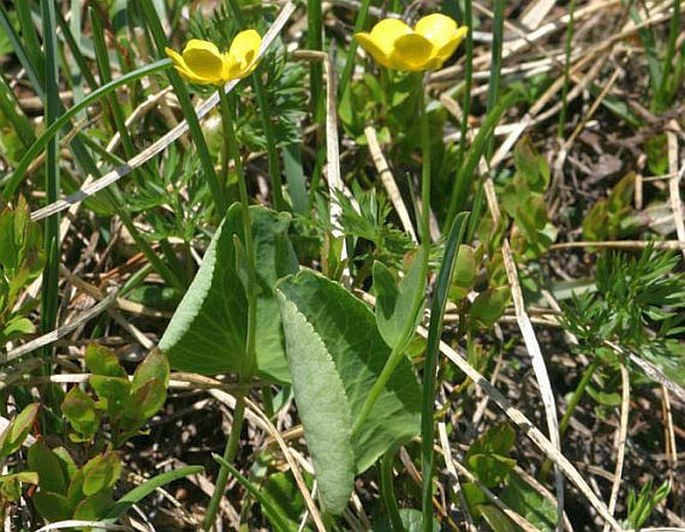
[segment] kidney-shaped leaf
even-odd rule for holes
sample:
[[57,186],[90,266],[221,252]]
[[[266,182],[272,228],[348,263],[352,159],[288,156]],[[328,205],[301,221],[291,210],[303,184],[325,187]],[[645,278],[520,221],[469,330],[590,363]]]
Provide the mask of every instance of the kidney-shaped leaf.
[[[236,267],[236,250],[233,236],[244,237],[240,206],[234,203],[214,236],[196,276],[176,311],[159,344],[160,348],[168,355],[171,366],[176,369],[210,375],[219,373],[242,372],[246,364],[244,351],[247,325],[247,301],[244,287]],[[278,278],[297,271],[297,261],[287,236],[290,215],[254,206],[250,211],[256,258],[257,279],[261,292],[258,298],[256,344],[258,374],[263,379],[279,382],[288,382],[289,378],[283,348],[283,338],[278,310],[272,295],[272,286]]]
[[[333,362],[336,372],[342,382],[353,419],[359,414],[364,402],[390,354],[390,350],[378,331],[373,313],[367,306],[338,284],[309,270],[303,270],[295,276],[287,278],[277,284],[277,289],[287,301],[291,302],[303,316],[323,343]],[[408,360],[404,358],[395,370],[365,421],[352,439],[357,473],[361,473],[373,465],[377,458],[392,446],[407,441],[419,431],[421,395],[417,380]],[[302,355],[297,351],[291,349],[288,342],[286,351],[289,363]],[[298,410],[302,405],[303,399],[298,397],[295,389]],[[287,336],[289,325],[284,316],[284,324]]]

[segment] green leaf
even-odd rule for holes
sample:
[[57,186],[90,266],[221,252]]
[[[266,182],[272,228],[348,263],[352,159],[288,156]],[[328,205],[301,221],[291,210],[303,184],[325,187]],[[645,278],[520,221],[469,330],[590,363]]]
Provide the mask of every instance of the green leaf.
[[352,418],[344,387],[330,354],[321,338],[294,303],[279,292],[279,299],[286,340],[286,350],[298,413],[302,421],[306,439],[316,474],[322,506],[328,513],[339,514],[345,509],[354,487],[354,454],[351,442],[352,432]]
[[555,505],[517,475],[512,473],[507,484],[499,494],[500,498],[507,504],[507,506],[521,515],[538,529],[542,531],[552,531],[556,529],[557,514]]
[[393,276],[388,268],[380,262],[375,262],[373,268],[374,290],[377,298],[375,310],[376,321],[380,334],[389,346],[393,348],[402,342],[407,342],[409,338],[402,338],[402,333],[409,321],[414,321],[413,332],[423,312],[415,312],[415,300],[419,291],[422,295],[425,290],[426,278],[425,266],[423,258],[424,251],[422,247],[414,260],[409,270],[397,287]]
[[[353,420],[359,414],[367,396],[381,372],[391,351],[378,331],[373,313],[366,305],[338,284],[310,270],[304,270],[296,275],[285,279],[277,285],[277,290],[290,302],[294,304],[324,344],[335,366],[336,371],[342,381]],[[407,359],[402,359],[377,400],[366,421],[352,439],[356,463],[356,472],[361,473],[374,464],[378,457],[392,446],[405,442],[417,434],[419,429],[421,396],[416,377]],[[288,359],[297,357],[299,353],[288,350]]]
[[170,370],[168,361],[166,355],[158,349],[154,349],[135,370],[132,382],[132,389],[134,392],[142,387],[150,381],[155,380],[159,381],[166,387],[168,384]]
[[69,453],[66,448],[62,447],[57,447],[51,450],[58,458],[61,462],[62,469],[69,483],[74,476],[78,470],[78,468],[74,460]]
[[34,423],[37,414],[40,407],[40,403],[32,403],[24,408],[10,423],[0,436],[0,460],[17,451],[22,445],[29,433]]
[[41,491],[37,491],[31,499],[36,510],[43,518],[50,522],[62,521],[71,518],[71,507],[68,499],[63,494]]
[[74,510],[73,517],[75,519],[90,520],[98,520],[104,516],[113,503],[113,489],[106,489],[91,496],[85,498],[77,504]]
[[455,299],[463,299],[473,287],[476,277],[476,271],[477,267],[474,249],[470,245],[462,244],[459,248],[454,269],[450,294]]
[[[405,532],[424,532],[423,516],[421,511],[414,509],[405,508],[399,510],[399,513],[402,523]],[[388,520],[383,520],[378,526],[374,526],[373,530],[376,532],[396,532],[396,530]],[[433,521],[432,532],[439,532],[440,528],[439,524]]]
[[42,491],[66,494],[67,488],[67,480],[65,477],[60,458],[54,453],[39,439],[30,448],[28,452],[28,467],[39,474],[39,484]]
[[119,517],[129,508],[147,496],[154,492],[157,488],[174,481],[190,475],[199,474],[204,470],[202,466],[186,466],[176,470],[167,472],[147,480],[121,497],[115,504],[111,506],[104,518],[109,522],[113,522]]
[[494,325],[504,312],[510,295],[508,286],[488,289],[478,295],[472,304],[470,315],[471,320],[483,327],[488,328]]
[[0,504],[6,501],[13,502],[17,500],[21,497],[21,484],[30,484],[37,485],[39,480],[38,474],[36,472],[28,471],[22,471],[22,472],[1,476],[0,477]]
[[82,491],[84,495],[90,496],[113,486],[120,477],[122,468],[120,459],[115,452],[109,451],[104,454],[98,455],[86,463],[83,467],[83,480]]
[[471,446],[465,458],[470,470],[486,487],[495,487],[505,479],[516,464],[515,460],[507,456],[510,452],[515,442],[515,432],[507,423],[492,428],[476,440]]
[[[243,285],[236,270],[236,252],[232,235],[243,236],[242,220],[239,205],[234,203],[214,236],[196,276],[174,315],[158,346],[168,355],[171,366],[177,369],[209,375],[220,373],[241,372],[246,362],[244,353],[247,321],[247,302]],[[289,380],[283,345],[283,335],[272,293],[273,284],[282,276],[298,271],[297,261],[287,235],[290,219],[288,214],[275,212],[261,207],[250,208],[257,268],[257,279],[261,292],[258,298],[256,344],[258,375],[268,381],[285,382]]]
[[529,136],[525,135],[518,141],[514,151],[514,159],[517,175],[527,184],[531,191],[536,192],[541,194],[545,192],[549,184],[550,178],[550,170],[545,157],[539,154],[535,148]]
[[289,530],[293,532],[298,531],[299,521],[305,509],[304,501],[294,480],[292,474],[285,472],[278,472],[280,473],[270,474],[264,483],[259,489],[263,498],[269,501],[269,506],[261,509],[274,527],[278,523],[287,523],[285,530]]
[[514,522],[503,512],[497,507],[492,504],[485,504],[477,506],[480,514],[494,532],[509,532],[517,529]]
[[88,438],[92,437],[97,431],[100,425],[100,419],[96,409],[96,405],[92,398],[78,387],[74,387],[68,392],[63,401],[61,407],[63,413],[67,418],[74,429],[82,435]]
[[131,391],[131,383],[127,378],[111,377],[99,375],[92,375],[89,379],[89,383],[95,391],[107,412],[110,417],[110,421],[116,421],[123,415],[125,402],[129,396]]
[[93,374],[102,376],[124,378],[128,377],[127,373],[120,364],[117,355],[110,349],[95,343],[91,343],[86,347],[85,358],[86,365]]
[[35,327],[31,321],[25,317],[17,316],[6,323],[2,335],[3,341],[7,342],[17,338],[23,335],[35,333]]

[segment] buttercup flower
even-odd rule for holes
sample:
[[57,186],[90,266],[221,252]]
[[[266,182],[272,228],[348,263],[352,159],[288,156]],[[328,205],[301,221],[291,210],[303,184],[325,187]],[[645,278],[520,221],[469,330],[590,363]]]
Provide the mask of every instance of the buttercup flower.
[[199,84],[222,85],[231,80],[244,78],[253,72],[257,65],[258,52],[261,44],[261,36],[254,30],[246,30],[237,34],[232,42],[228,52],[221,53],[214,43],[202,40],[193,39],[188,42],[181,54],[169,48],[165,48],[166,53],[173,61],[178,72],[189,81]]
[[363,48],[380,64],[391,69],[406,71],[416,71],[433,70],[441,68],[443,64],[454,52],[465,36],[469,29],[465,26],[459,27],[455,21],[447,16],[435,13],[424,17],[419,20],[413,29],[399,19],[384,19],[377,23],[369,33],[365,32],[357,33],[355,36]]

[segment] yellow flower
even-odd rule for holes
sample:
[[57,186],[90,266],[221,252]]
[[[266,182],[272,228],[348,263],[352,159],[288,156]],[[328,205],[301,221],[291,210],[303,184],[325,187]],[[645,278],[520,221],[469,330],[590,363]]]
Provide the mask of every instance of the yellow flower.
[[420,19],[413,29],[403,22],[396,19],[384,19],[377,23],[370,32],[357,33],[355,36],[363,48],[380,64],[391,69],[406,71],[416,71],[433,70],[441,68],[443,64],[454,52],[465,36],[469,29],[465,26],[459,27],[453,19],[441,14],[431,14]]
[[214,43],[202,40],[193,39],[188,42],[181,54],[169,48],[164,48],[167,54],[173,61],[178,72],[189,81],[200,84],[222,85],[231,80],[244,78],[253,72],[257,65],[258,52],[261,44],[261,38],[255,30],[245,30],[236,35],[228,52],[221,53]]

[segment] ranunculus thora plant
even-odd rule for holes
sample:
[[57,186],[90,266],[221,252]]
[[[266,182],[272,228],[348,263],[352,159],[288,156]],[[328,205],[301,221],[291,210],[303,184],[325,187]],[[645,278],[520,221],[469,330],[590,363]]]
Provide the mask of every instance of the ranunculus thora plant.
[[[461,43],[468,31],[468,27],[460,26],[451,18],[441,14],[431,14],[420,19],[413,29],[398,19],[384,19],[377,23],[369,33],[363,32],[355,34],[357,41],[379,64],[389,69],[412,72],[421,72],[440,68]],[[416,260],[421,260],[418,265],[416,279],[420,280],[411,286],[411,296],[406,298],[411,310],[400,317],[404,322],[399,326],[392,350],[381,373],[367,396],[353,428],[353,434],[362,426],[399,362],[403,358],[414,333],[416,326],[423,314],[425,303],[425,281],[428,271],[428,258],[430,254],[430,228],[431,184],[430,135],[425,102],[425,91],[422,82],[423,76],[416,76],[416,85],[422,153],[421,200],[421,212],[416,215],[420,221],[421,251]],[[423,530],[432,530],[432,440],[424,436],[422,455],[424,463],[423,510]],[[424,396],[422,408],[422,425],[432,431],[434,404],[434,382],[437,366],[437,357],[427,357],[424,369]],[[391,322],[393,317],[383,316],[383,322]],[[374,284],[376,284],[376,271],[374,271]]]
[[391,69],[405,71],[422,71],[439,69],[454,52],[469,31],[466,26],[460,26],[451,18],[442,14],[436,13],[421,18],[413,29],[401,20],[395,19],[384,19],[377,23],[370,32],[361,32],[354,35],[362,47],[381,65]]
[[[262,38],[254,29],[239,32],[232,42],[228,51],[222,53],[214,43],[197,39],[190,40],[181,54],[169,48],[165,48],[167,55],[172,59],[177,70],[185,79],[193,83],[216,86],[220,104],[225,143],[225,154],[223,158],[223,167],[224,184],[228,181],[229,159],[233,160],[238,185],[244,231],[242,239],[236,235],[236,244],[242,257],[239,268],[245,275],[245,288],[247,303],[247,332],[245,340],[245,360],[239,375],[240,382],[247,385],[252,381],[257,369],[255,348],[257,316],[257,288],[254,243],[251,228],[248,191],[235,131],[233,108],[224,87],[227,82],[248,77],[257,67]],[[245,411],[245,393],[242,389],[237,394],[233,421],[234,425],[225,447],[223,458],[228,463],[233,462],[238,449],[240,433]],[[216,480],[215,488],[204,519],[204,528],[208,530],[212,527],[228,477],[228,469],[222,465]]]
[[261,37],[255,30],[251,29],[238,33],[232,42],[228,52],[221,53],[214,43],[197,39],[193,39],[188,42],[181,54],[170,48],[165,48],[167,55],[172,59],[177,70],[183,77],[192,83],[210,85],[222,85],[232,80],[245,78],[253,72],[258,62],[258,53],[261,43]]

